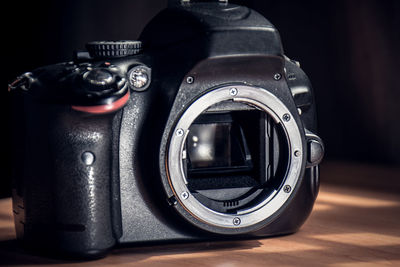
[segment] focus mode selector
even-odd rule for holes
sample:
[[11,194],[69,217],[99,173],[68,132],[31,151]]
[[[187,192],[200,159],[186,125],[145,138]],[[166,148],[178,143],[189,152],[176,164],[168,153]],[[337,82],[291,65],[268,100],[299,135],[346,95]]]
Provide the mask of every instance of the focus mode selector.
[[121,40],[123,41],[96,41],[90,42],[86,44],[86,48],[88,51],[91,57],[96,58],[116,58],[128,56],[135,55],[141,52],[142,46],[141,41]]
[[99,68],[101,69],[93,69],[88,71],[84,73],[82,77],[84,81],[91,85],[94,85],[94,87],[98,87],[100,90],[105,86],[112,84],[114,80],[114,76],[111,72],[106,69],[105,69]]

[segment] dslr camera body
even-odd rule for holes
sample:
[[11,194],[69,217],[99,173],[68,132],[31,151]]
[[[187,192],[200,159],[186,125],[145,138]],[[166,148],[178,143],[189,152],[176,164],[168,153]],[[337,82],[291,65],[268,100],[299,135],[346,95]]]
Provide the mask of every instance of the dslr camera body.
[[288,234],[297,231],[311,212],[319,187],[318,165],[323,157],[324,145],[317,135],[315,105],[310,82],[298,63],[285,57],[278,32],[270,22],[253,10],[221,1],[216,3],[197,3],[182,1],[163,10],[145,27],[138,41],[97,41],[86,44],[87,51],[75,53],[73,61],[42,67],[18,77],[9,87],[13,110],[13,207],[17,237],[28,248],[81,257],[100,257],[117,244],[255,238]]

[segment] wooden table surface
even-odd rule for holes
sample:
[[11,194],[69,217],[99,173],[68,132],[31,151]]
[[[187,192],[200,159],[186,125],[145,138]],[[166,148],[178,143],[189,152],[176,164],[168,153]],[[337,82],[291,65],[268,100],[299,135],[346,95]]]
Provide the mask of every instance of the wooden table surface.
[[120,248],[115,249],[106,257],[100,260],[85,262],[62,261],[27,254],[16,245],[13,225],[10,199],[0,199],[0,266],[46,266],[59,265],[68,266],[72,265],[87,266],[221,266],[266,266],[270,265],[287,266],[400,266],[400,168],[389,168],[373,166],[336,163],[328,163],[322,166],[322,186],[314,209],[310,217],[298,233],[282,237],[243,241],[211,242]]

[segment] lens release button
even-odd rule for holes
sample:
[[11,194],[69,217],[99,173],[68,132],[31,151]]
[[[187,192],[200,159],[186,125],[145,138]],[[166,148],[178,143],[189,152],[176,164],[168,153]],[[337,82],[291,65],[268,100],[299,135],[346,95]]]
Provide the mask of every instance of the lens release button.
[[324,153],[324,148],[322,144],[317,140],[309,140],[308,145],[308,165],[310,166],[314,166],[320,163],[323,157]]

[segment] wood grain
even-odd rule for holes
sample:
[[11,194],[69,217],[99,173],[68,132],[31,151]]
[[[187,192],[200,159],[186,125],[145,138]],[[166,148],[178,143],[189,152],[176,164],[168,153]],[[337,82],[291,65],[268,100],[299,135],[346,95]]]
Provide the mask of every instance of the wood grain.
[[[386,191],[382,189],[350,187],[342,183],[334,183],[323,182],[314,210],[310,217],[298,233],[286,236],[256,240],[209,242],[147,246],[134,246],[114,249],[108,256],[100,260],[85,262],[64,261],[46,258],[28,254],[16,245],[11,209],[11,199],[0,199],[0,265],[9,266],[48,266],[59,265],[68,266],[72,265],[87,266],[238,266],[266,266],[270,265],[289,266],[400,266],[400,193],[392,190]],[[325,167],[327,181],[332,181],[336,174],[347,175],[349,180],[354,176],[366,175],[363,165],[357,165],[349,175],[342,168],[349,168],[349,165],[329,164]],[[383,182],[382,175],[388,172],[386,168],[373,168],[364,166],[368,169],[368,177],[375,177],[376,182]],[[354,177],[355,180],[362,180],[363,177]],[[396,182],[400,184],[400,174]]]

